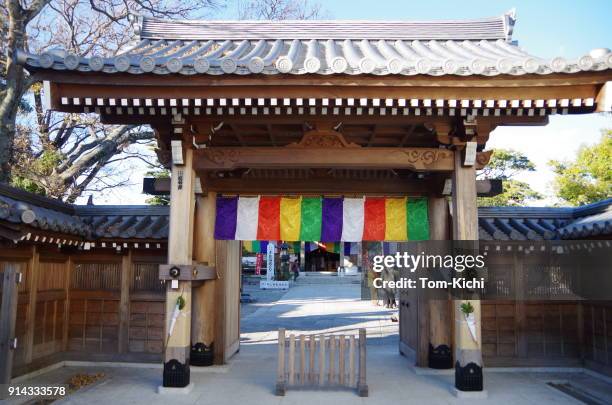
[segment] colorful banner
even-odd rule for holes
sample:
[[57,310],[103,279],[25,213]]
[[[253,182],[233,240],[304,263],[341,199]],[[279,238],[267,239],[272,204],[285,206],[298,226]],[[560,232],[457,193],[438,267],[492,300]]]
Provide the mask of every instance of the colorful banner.
[[[427,202],[426,198],[385,198],[381,197],[353,198],[287,197],[226,197],[218,196],[215,226],[215,238],[220,240],[267,241],[276,241],[280,240],[288,242],[307,241],[342,241],[346,242],[427,240],[429,236],[429,226]],[[255,252],[265,252],[265,247],[252,245],[246,249]]]

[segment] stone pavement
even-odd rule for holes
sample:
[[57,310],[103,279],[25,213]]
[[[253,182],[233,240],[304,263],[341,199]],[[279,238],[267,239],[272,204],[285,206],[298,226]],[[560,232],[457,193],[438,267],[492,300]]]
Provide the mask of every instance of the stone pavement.
[[[161,396],[155,392],[161,381],[161,365],[152,365],[148,368],[108,367],[64,367],[33,379],[31,383],[39,384],[65,381],[72,374],[105,372],[106,377],[102,382],[84,389],[58,402],[64,404],[91,404],[95,403],[130,404],[209,404],[213,405],[292,404],[342,405],[347,404],[481,404],[576,404],[580,402],[548,386],[547,382],[569,381],[575,386],[596,394],[601,403],[612,403],[612,385],[592,376],[578,372],[553,373],[535,372],[495,372],[485,368],[485,382],[489,398],[481,400],[460,400],[453,397],[449,390],[453,383],[453,372],[431,375],[421,375],[412,367],[413,361],[398,354],[397,325],[389,320],[393,312],[359,300],[359,285],[335,285],[332,278],[329,283],[315,285],[299,284],[281,297],[277,303],[264,303],[244,318],[241,327],[243,332],[241,349],[228,366],[208,368],[201,373],[192,368],[191,378],[195,388],[189,395]],[[369,398],[360,398],[352,390],[334,391],[288,390],[285,397],[273,396],[276,368],[276,328],[283,326],[291,332],[329,332],[354,331],[360,327],[366,327],[368,331],[368,384],[371,392]]]
[[329,276],[329,282],[325,284],[301,284],[300,281],[277,301],[263,305],[255,312],[242,318],[241,325],[241,343],[246,345],[251,344],[276,343],[278,328],[283,327],[287,330],[287,334],[349,333],[357,334],[359,328],[366,328],[370,343],[382,344],[381,339],[389,343],[394,342],[397,348],[398,324],[391,321],[391,316],[397,314],[397,310],[390,310],[374,305],[369,301],[364,301],[359,299],[360,289],[359,284],[348,284],[336,282],[336,277]]

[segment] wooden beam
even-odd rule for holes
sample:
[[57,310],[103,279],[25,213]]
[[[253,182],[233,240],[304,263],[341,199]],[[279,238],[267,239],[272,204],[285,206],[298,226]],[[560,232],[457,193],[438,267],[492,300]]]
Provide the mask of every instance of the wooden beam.
[[383,169],[387,168],[402,169],[408,169],[416,171],[453,171],[453,153],[447,149],[429,148],[302,148],[298,153],[290,148],[256,147],[249,148],[231,147],[215,147],[196,150],[195,170],[229,170],[241,168],[323,168],[364,169]]
[[[434,123],[446,123],[450,125],[456,121],[456,117],[413,116],[391,115],[362,115],[340,116],[318,115],[302,115],[292,114],[290,115],[272,115],[268,116],[256,115],[223,115],[214,117],[206,116],[190,116],[185,119],[196,128],[196,132],[202,132],[202,135],[207,135],[206,131],[211,125],[215,126],[222,122],[226,125],[265,125],[269,123],[276,125],[299,125],[316,121],[320,125],[326,123],[335,126],[343,121],[347,125],[354,126],[358,125],[367,126],[375,124],[383,126],[396,125],[400,126],[426,124],[433,126]],[[483,124],[496,125],[539,125],[546,124],[549,119],[545,116],[490,116],[484,117],[478,116],[478,122]],[[338,131],[343,133],[343,127]],[[200,131],[199,126],[203,127]]]
[[127,252],[122,256],[121,273],[120,295],[119,310],[119,323],[118,346],[118,353],[124,353],[128,352],[129,336],[130,306],[130,284],[132,277],[133,266],[132,259],[132,250],[127,248]]
[[[532,74],[516,76],[510,75],[499,75],[494,77],[445,75],[437,77],[425,75],[408,76],[396,75],[380,76],[358,75],[253,75],[197,75],[186,77],[179,75],[160,75],[150,74],[138,75],[136,87],[134,74],[114,73],[111,81],[108,74],[48,70],[36,72],[35,77],[52,82],[52,96],[62,92],[69,88],[75,89],[81,86],[86,94],[91,94],[90,89],[98,87],[119,90],[131,95],[142,93],[143,89],[160,90],[160,94],[168,94],[168,90],[178,99],[189,89],[196,90],[204,98],[219,94],[223,97],[232,97],[236,94],[247,94],[252,98],[266,97],[271,93],[276,97],[282,97],[277,89],[292,89],[298,97],[309,98],[318,98],[311,90],[320,88],[328,89],[327,98],[338,98],[342,94],[332,91],[339,87],[352,90],[353,97],[359,97],[359,90],[373,88],[382,90],[378,98],[393,97],[387,92],[392,88],[406,88],[405,98],[418,98],[418,94],[412,91],[421,88],[437,88],[443,90],[447,88],[487,90],[499,97],[504,97],[504,93],[498,90],[507,89],[540,88],[544,90],[557,87],[569,87],[583,85],[600,85],[612,79],[612,72],[608,70],[596,72],[590,71],[571,74],[559,73],[546,75]],[[121,97],[116,93],[110,97]]]
[[18,294],[18,267],[10,263],[6,263],[2,275],[2,292],[0,304],[0,384],[9,384],[11,380],[14,353],[13,340],[15,337],[15,325],[17,312]]
[[[202,189],[206,192],[214,192],[232,194],[276,195],[309,195],[333,194],[350,195],[383,195],[387,196],[396,195],[418,196],[425,195],[440,195],[443,179],[433,176],[422,179],[406,179],[401,177],[386,179],[315,178],[301,179],[297,184],[295,179],[269,177],[264,179],[254,178],[232,177],[217,178],[207,177],[207,172],[202,172],[200,177]],[[168,195],[170,191],[170,178],[144,178],[143,192],[154,195]],[[503,192],[501,180],[476,180],[477,193],[478,197],[493,197]],[[203,263],[209,260],[195,258]],[[199,241],[196,236],[195,241]]]
[[205,190],[228,194],[281,195],[319,195],[323,194],[330,195],[399,195],[417,196],[437,193],[441,186],[437,180],[428,179],[424,180],[388,179],[365,180],[353,179],[316,178],[310,179],[269,179],[235,178],[214,179],[210,178],[202,183]]
[[[197,281],[212,280],[216,278],[215,267],[201,264],[182,265],[172,264],[162,265],[159,266],[159,276],[160,280],[170,281],[174,279],[184,281],[184,280]],[[178,276],[172,276],[170,273],[171,269],[177,268],[180,272]]]

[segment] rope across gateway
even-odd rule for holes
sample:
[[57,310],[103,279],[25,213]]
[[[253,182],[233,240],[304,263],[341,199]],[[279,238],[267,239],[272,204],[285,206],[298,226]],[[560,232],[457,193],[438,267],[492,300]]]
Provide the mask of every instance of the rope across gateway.
[[228,197],[218,196],[216,204],[215,240],[241,240],[245,241],[268,240],[301,241],[343,241],[347,242],[429,240],[428,204],[426,198],[407,198],[367,197],[363,198],[325,197],[273,197],[269,196],[249,197]]

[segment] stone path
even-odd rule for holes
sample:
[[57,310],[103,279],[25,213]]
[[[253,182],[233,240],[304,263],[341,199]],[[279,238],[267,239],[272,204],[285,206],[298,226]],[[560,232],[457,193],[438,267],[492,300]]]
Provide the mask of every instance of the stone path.
[[377,340],[382,339],[388,343],[395,342],[397,346],[398,323],[391,322],[391,315],[397,314],[397,310],[390,310],[374,305],[369,301],[360,300],[360,286],[356,284],[337,284],[333,283],[335,277],[329,277],[331,281],[327,284],[298,284],[292,288],[276,302],[264,304],[255,312],[243,318],[241,324],[242,344],[276,343],[278,328],[283,327],[287,330],[287,334],[352,333],[357,334],[358,328],[366,328],[367,334],[371,344],[382,344]]

